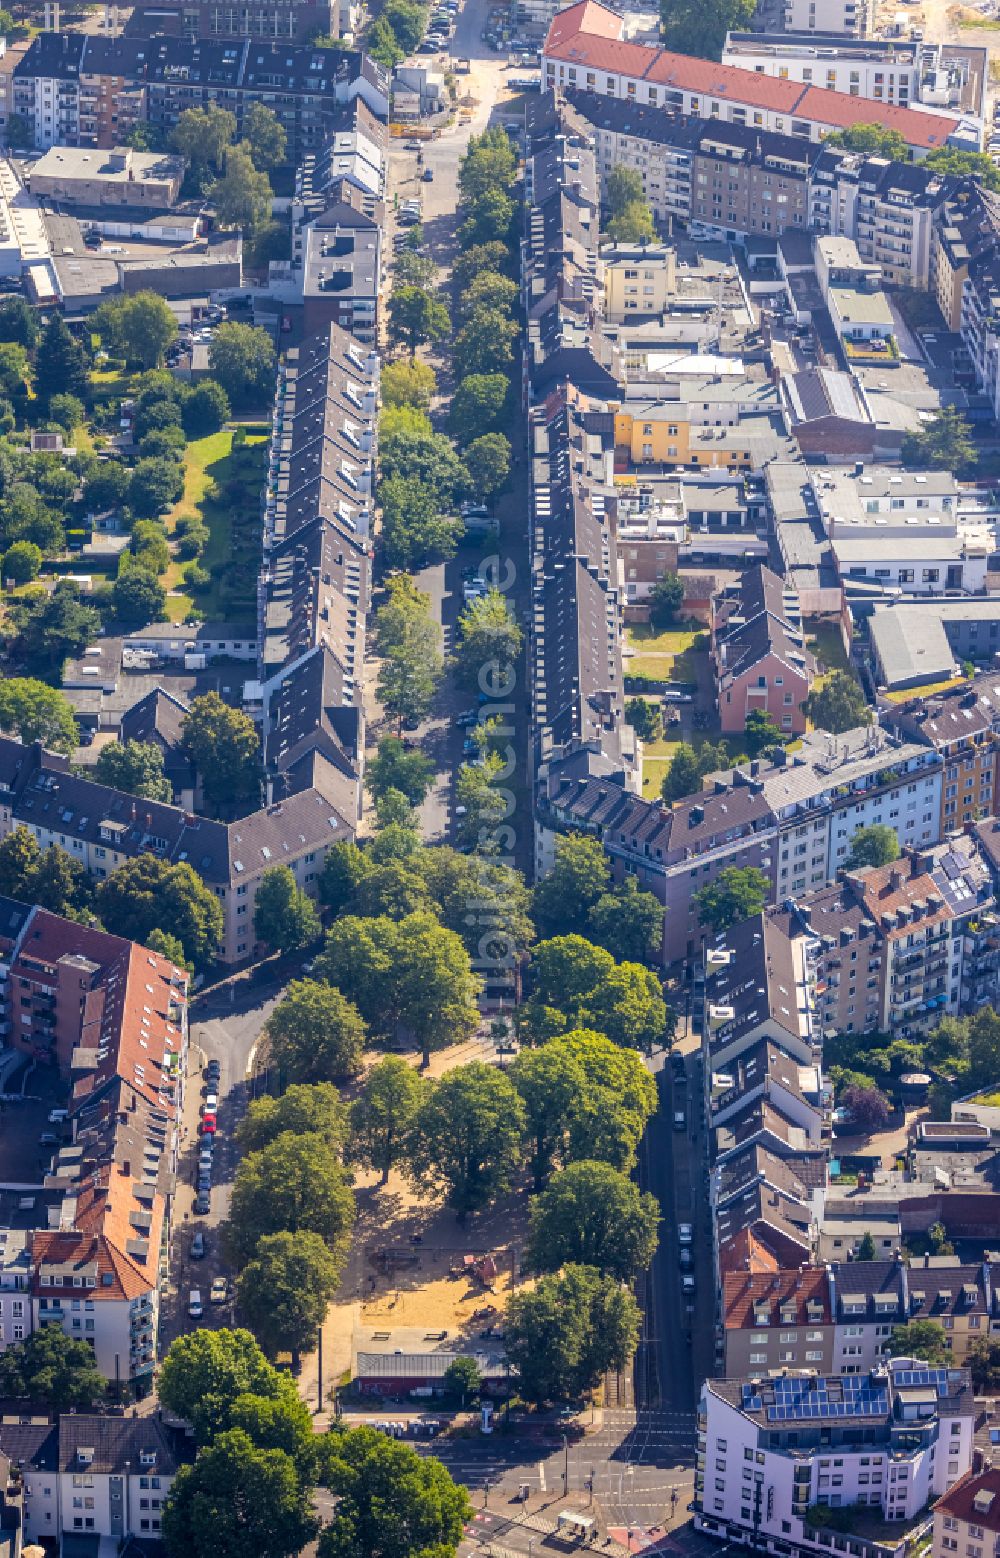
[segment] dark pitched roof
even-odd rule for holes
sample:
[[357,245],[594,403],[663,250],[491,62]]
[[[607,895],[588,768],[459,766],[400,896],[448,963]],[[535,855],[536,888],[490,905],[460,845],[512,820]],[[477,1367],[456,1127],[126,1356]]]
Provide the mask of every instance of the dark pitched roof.
[[[135,1474],[145,1463],[155,1473],[171,1476],[178,1470],[178,1462],[171,1444],[157,1418],[152,1416],[132,1417],[74,1414],[62,1414],[58,1427],[58,1467],[61,1472],[69,1473],[80,1470],[84,1463],[95,1475],[124,1474],[128,1465]],[[85,1462],[81,1452],[93,1452]],[[152,1462],[143,1461],[148,1455],[154,1457]]]

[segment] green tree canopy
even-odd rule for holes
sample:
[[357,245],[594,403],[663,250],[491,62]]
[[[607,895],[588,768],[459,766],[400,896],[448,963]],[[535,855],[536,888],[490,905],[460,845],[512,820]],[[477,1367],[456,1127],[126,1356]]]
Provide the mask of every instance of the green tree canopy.
[[441,512],[441,502],[433,487],[414,477],[393,476],[379,484],[379,498],[383,513],[383,547],[387,567],[416,570],[431,563],[450,559],[454,555],[462,527],[453,517]]
[[693,896],[700,924],[716,932],[723,932],[740,922],[760,913],[770,897],[770,881],[757,867],[726,867],[714,881],[705,885]]
[[256,938],[282,954],[307,946],[320,935],[321,927],[319,916],[310,898],[298,885],[291,869],[283,864],[265,869],[258,887],[254,905],[254,928]]
[[339,1260],[343,1260],[354,1219],[354,1199],[337,1156],[322,1134],[283,1132],[263,1148],[244,1157],[239,1164],[232,1191],[229,1219],[225,1231],[225,1243],[235,1263],[242,1268],[252,1259],[263,1236],[284,1231],[295,1233],[306,1231],[319,1234]]
[[422,718],[428,711],[443,670],[440,627],[430,614],[428,596],[419,590],[410,576],[402,575],[388,581],[388,599],[376,612],[374,624],[376,645],[381,658],[377,691],[386,712],[399,721]]
[[13,542],[3,557],[2,575],[5,582],[16,584],[28,583],[37,578],[43,558],[42,549],[29,539]]
[[466,152],[459,163],[459,187],[463,201],[469,203],[494,190],[509,190],[514,182],[517,170],[517,159],[505,130],[498,124],[470,137]]
[[484,595],[467,604],[458,620],[459,643],[456,650],[457,672],[464,684],[477,692],[485,691],[482,678],[487,677],[489,687],[502,685],[509,675],[511,666],[521,652],[523,636],[505,596],[494,587]]
[[158,1393],[161,1404],[169,1411],[192,1425],[199,1445],[203,1445],[230,1426],[233,1405],[237,1399],[248,1394],[258,1397],[278,1398],[285,1388],[281,1376],[268,1362],[253,1335],[246,1329],[200,1329],[178,1337],[170,1346],[159,1373]]
[[625,1046],[649,1050],[667,1037],[668,1015],[658,981],[651,971],[631,962],[616,964],[610,952],[572,933],[540,942],[534,949],[532,968],[534,990],[523,1014],[530,1032],[541,1030],[556,1031],[578,1027],[594,1029]]
[[487,373],[483,374],[468,374],[456,387],[449,409],[449,426],[461,445],[468,445],[482,435],[501,432],[508,426],[510,419],[510,381],[505,373]]
[[454,284],[459,294],[466,292],[475,277],[485,271],[495,272],[509,270],[511,262],[510,253],[505,243],[497,238],[483,243],[472,245],[456,256],[452,271]]
[[935,1320],[919,1319],[894,1327],[887,1348],[889,1356],[918,1358],[932,1366],[947,1365],[952,1360],[943,1326]]
[[453,1558],[473,1511],[465,1488],[455,1483],[444,1465],[433,1457],[420,1455],[409,1445],[366,1426],[347,1430],[335,1429],[324,1440],[322,1481],[336,1499],[332,1522],[324,1528],[319,1541],[319,1558]]
[[587,920],[587,929],[592,940],[607,949],[617,960],[643,963],[651,959],[662,945],[664,909],[652,893],[640,889],[634,877],[628,877],[611,892],[601,896],[590,910]]
[[684,583],[676,573],[666,572],[658,579],[649,596],[650,621],[657,630],[664,630],[674,623],[683,603],[684,595]]
[[367,761],[365,776],[366,785],[376,799],[390,790],[397,790],[414,806],[419,806],[427,796],[433,778],[434,764],[420,751],[408,751],[399,737],[389,735],[380,739],[376,755]]
[[909,434],[904,438],[901,456],[903,464],[909,468],[953,471],[960,475],[970,473],[975,469],[977,457],[968,420],[953,406],[947,406],[934,413],[922,426],[919,432]]
[[856,829],[851,839],[850,851],[845,864],[845,869],[854,870],[885,865],[897,859],[900,854],[899,840],[895,829],[885,824],[874,824]]
[[494,498],[507,482],[511,466],[511,445],[505,434],[498,432],[482,433],[467,445],[464,454],[473,495],[483,501]]
[[437,1082],[425,1084],[425,1091],[411,1127],[406,1156],[407,1170],[416,1184],[445,1191],[447,1200],[462,1222],[469,1212],[483,1209],[510,1187],[521,1160],[525,1118],[523,1104],[507,1073],[481,1062],[471,1062],[446,1074]]
[[106,1383],[97,1368],[93,1351],[83,1339],[68,1336],[57,1323],[42,1326],[20,1343],[9,1345],[0,1356],[0,1393],[4,1397],[44,1402],[56,1415],[73,1409],[89,1410],[105,1399]]
[[662,717],[658,706],[645,697],[636,696],[629,699],[625,706],[625,719],[632,726],[640,740],[647,742],[659,740],[662,735]]
[[264,1349],[272,1356],[283,1349],[292,1352],[294,1362],[301,1352],[311,1350],[339,1284],[342,1265],[318,1233],[301,1231],[294,1233],[280,1232],[260,1238],[254,1256],[238,1277],[237,1296],[240,1312],[247,1320]]
[[165,612],[166,594],[163,584],[152,574],[142,567],[133,567],[116,579],[112,592],[112,605],[118,621],[127,626],[141,627],[164,618]]
[[636,1301],[618,1279],[602,1275],[592,1267],[570,1264],[560,1274],[545,1276],[531,1289],[512,1294],[505,1311],[505,1343],[508,1356],[518,1371],[518,1391],[534,1404],[574,1399],[597,1385],[608,1370],[626,1368],[637,1348],[641,1317]]
[[113,353],[140,364],[144,369],[160,367],[168,347],[177,339],[178,329],[176,317],[164,298],[154,291],[146,290],[110,300],[101,305],[94,317],[94,326],[106,347]]
[[381,371],[380,385],[383,407],[409,406],[424,412],[428,411],[437,387],[436,373],[429,365],[419,361],[399,360],[385,364]]
[[488,376],[509,370],[513,362],[513,349],[518,330],[517,323],[497,309],[480,305],[473,309],[454,341],[453,354],[456,374],[463,379],[469,375]]
[[511,315],[517,307],[519,296],[518,283],[497,271],[481,270],[459,296],[459,314],[466,318],[477,306],[484,306]]
[[215,330],[209,349],[209,364],[212,376],[219,382],[234,406],[262,405],[273,392],[276,366],[276,354],[270,335],[265,329],[225,320]]
[[861,686],[850,673],[836,669],[823,683],[812,690],[806,700],[805,707],[810,718],[819,729],[837,734],[869,724],[871,720],[871,712]]
[[229,398],[223,386],[210,377],[192,386],[184,399],[182,407],[183,429],[188,438],[195,439],[207,436],[221,429],[229,417],[231,410]]
[[52,677],[61,673],[64,661],[71,656],[79,656],[97,635],[101,627],[101,617],[96,609],[81,602],[78,587],[70,580],[60,580],[50,594],[27,606],[8,606],[8,616],[16,628],[15,653],[28,669]]
[[260,791],[259,758],[260,741],[253,719],[240,709],[229,707],[215,691],[194,698],[181,726],[182,743],[185,751],[197,770],[206,795],[214,805],[223,805],[242,800],[257,800]]
[[252,1554],[268,1553],[268,1558],[292,1558],[314,1537],[318,1523],[310,1508],[309,1487],[302,1482],[293,1459],[280,1449],[258,1449],[244,1430],[235,1428],[220,1434],[190,1465],[181,1466],[174,1480],[163,1511],[163,1539],[170,1558],[248,1558]]
[[553,869],[535,885],[532,903],[532,916],[540,936],[548,938],[571,933],[586,920],[591,910],[610,888],[611,874],[607,857],[599,841],[586,834],[569,834],[557,838]]
[[222,228],[237,228],[250,239],[267,226],[271,218],[273,193],[267,173],[255,167],[249,148],[243,142],[227,151],[224,173],[212,186],[212,198],[217,220]]
[[53,395],[67,393],[86,401],[89,387],[89,378],[86,355],[78,340],[71,334],[60,311],[53,311],[43,331],[38,347],[35,370],[35,393],[43,408],[47,408]]
[[146,852],[125,862],[98,886],[95,903],[102,923],[114,933],[142,943],[153,929],[157,928],[177,937],[184,949],[185,956],[197,967],[203,967],[214,957],[223,935],[223,913],[218,901],[187,861],[170,862]]
[[478,1365],[473,1357],[461,1355],[452,1360],[446,1369],[442,1378],[442,1387],[446,1398],[457,1400],[462,1408],[479,1394],[482,1387],[482,1378]]
[[101,782],[121,791],[147,799],[170,803],[173,797],[171,782],[164,775],[164,758],[162,749],[153,742],[128,741],[107,745],[101,749],[95,766],[95,775]]
[[358,1073],[365,1042],[365,1027],[357,1008],[337,989],[312,978],[292,982],[268,1019],[264,1031],[270,1057],[287,1081],[301,1082],[342,1081]]
[[248,144],[254,165],[261,169],[270,169],[285,162],[287,138],[284,128],[274,112],[263,103],[253,102],[245,108],[243,116],[243,136]]
[[924,166],[942,175],[963,178],[974,178],[981,187],[993,193],[1000,193],[1000,170],[988,154],[949,146],[933,149],[924,160]]
[[390,1171],[403,1160],[410,1132],[424,1089],[424,1084],[418,1073],[399,1056],[382,1057],[366,1076],[360,1093],[351,1108],[351,1158],[365,1167],[380,1172],[383,1185],[387,1182]]
[[6,677],[0,680],[0,730],[27,744],[40,740],[48,750],[69,754],[78,745],[78,730],[71,705],[63,693],[34,678]]
[[421,287],[405,285],[393,289],[388,306],[390,340],[399,345],[405,345],[413,358],[419,345],[444,339],[450,332],[451,323],[447,308],[441,300]]
[[862,122],[842,131],[830,134],[824,138],[826,145],[842,147],[848,150],[881,157],[891,161],[908,161],[910,156],[909,146],[900,132],[888,128],[876,122]]
[[228,149],[236,139],[236,118],[227,111],[212,105],[205,109],[195,108],[182,112],[171,134],[171,143],[174,149],[196,166],[214,168],[217,172],[222,169]]
[[748,713],[745,726],[745,735],[747,748],[751,756],[756,756],[769,747],[784,745],[785,738],[780,728],[772,716],[764,710],[754,709]]
[[260,1150],[286,1130],[298,1134],[315,1133],[323,1136],[335,1151],[341,1151],[347,1139],[348,1127],[347,1109],[336,1087],[328,1082],[292,1083],[278,1099],[266,1094],[251,1101],[246,1114],[237,1125],[236,1138],[241,1152]]
[[530,1233],[525,1259],[536,1272],[557,1271],[571,1263],[595,1267],[604,1274],[629,1282],[650,1264],[657,1244],[659,1205],[654,1195],[641,1192],[632,1180],[606,1163],[580,1159],[556,1174],[543,1192],[532,1200]]

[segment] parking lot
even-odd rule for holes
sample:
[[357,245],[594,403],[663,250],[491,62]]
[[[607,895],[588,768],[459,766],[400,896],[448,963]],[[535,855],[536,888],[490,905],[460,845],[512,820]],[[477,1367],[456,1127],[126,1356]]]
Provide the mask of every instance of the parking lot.
[[[62,1140],[61,1126],[48,1120],[50,1110],[65,1107],[67,1089],[54,1068],[38,1066],[29,1074],[24,1097],[7,1095],[0,1105],[0,1183],[8,1185],[40,1185]],[[23,1071],[9,1085],[19,1095]]]

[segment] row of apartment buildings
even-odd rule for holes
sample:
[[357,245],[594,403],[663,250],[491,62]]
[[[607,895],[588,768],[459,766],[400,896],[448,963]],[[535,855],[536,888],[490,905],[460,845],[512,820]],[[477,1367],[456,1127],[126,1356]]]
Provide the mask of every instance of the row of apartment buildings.
[[[26,1062],[40,1075],[57,1074],[67,1119],[42,1139],[41,1159],[32,1158],[23,1139],[15,1149],[15,1118],[4,1158],[0,1239],[0,1350],[19,1342],[43,1325],[53,1323],[93,1348],[98,1368],[118,1390],[148,1390],[156,1360],[160,1276],[167,1257],[187,1064],[187,973],[147,948],[35,908],[6,899],[0,907],[0,1024],[4,1078]],[[29,1075],[23,1107],[29,1108],[33,1092]]]
[[44,150],[54,145],[112,148],[123,145],[135,125],[146,123],[166,136],[185,110],[216,105],[234,114],[239,129],[245,109],[254,103],[264,103],[280,119],[287,136],[287,159],[295,163],[324,144],[338,106],[359,97],[383,120],[389,112],[389,86],[387,73],[365,54],[350,50],[316,48],[300,43],[208,40],[194,41],[178,37],[40,32],[14,68],[12,108],[32,126],[34,147]]

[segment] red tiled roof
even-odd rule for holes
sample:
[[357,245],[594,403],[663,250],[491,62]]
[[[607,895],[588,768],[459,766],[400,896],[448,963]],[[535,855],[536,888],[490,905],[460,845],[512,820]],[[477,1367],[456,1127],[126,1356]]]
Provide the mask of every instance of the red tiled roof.
[[[990,1468],[977,1475],[969,1472],[945,1493],[934,1506],[935,1511],[940,1510],[961,1520],[979,1525],[995,1533],[1000,1532],[1000,1468]],[[983,1495],[979,1507],[975,1506],[977,1495]],[[993,1495],[987,1507],[986,1495]]]
[[748,1229],[742,1229],[731,1239],[720,1245],[719,1252],[720,1271],[725,1275],[736,1272],[775,1273],[780,1270],[779,1262],[770,1250]]
[[[808,1267],[802,1270],[785,1270],[772,1274],[754,1274],[746,1272],[730,1272],[725,1276],[723,1286],[723,1309],[726,1329],[746,1329],[755,1323],[755,1304],[767,1303],[772,1323],[778,1323],[780,1306],[794,1301],[796,1308],[796,1326],[808,1323],[831,1324],[827,1274],[823,1269]],[[808,1300],[819,1300],[823,1305],[822,1317],[808,1316],[805,1307]]]
[[929,150],[943,145],[959,123],[957,118],[888,105],[821,88],[772,77],[621,39],[621,21],[594,0],[582,0],[552,20],[542,56],[589,69],[621,74],[654,84],[695,93],[713,99],[795,116],[839,129],[874,120],[886,128],[898,130],[912,147]]

